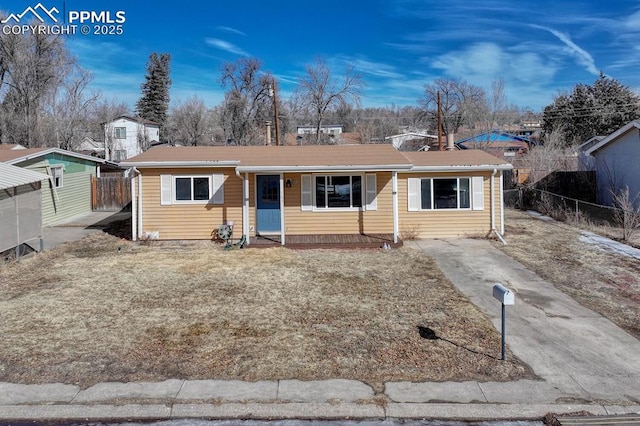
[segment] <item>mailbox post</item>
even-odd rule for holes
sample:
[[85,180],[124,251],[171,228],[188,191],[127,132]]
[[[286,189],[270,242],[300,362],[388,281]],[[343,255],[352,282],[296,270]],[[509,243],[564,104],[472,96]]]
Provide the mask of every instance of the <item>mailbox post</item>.
[[508,289],[499,283],[495,283],[493,287],[493,296],[501,302],[501,335],[502,333],[501,342],[501,360],[505,360],[505,344],[506,322],[506,312],[505,305],[514,305],[515,301],[514,294]]

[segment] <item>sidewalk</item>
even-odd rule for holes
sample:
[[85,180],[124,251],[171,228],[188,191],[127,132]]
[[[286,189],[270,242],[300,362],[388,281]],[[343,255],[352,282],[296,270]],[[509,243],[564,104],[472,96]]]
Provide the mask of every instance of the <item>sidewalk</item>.
[[486,240],[457,239],[405,242],[406,246],[421,250],[432,256],[449,279],[500,328],[500,304],[492,296],[492,284],[499,282],[516,292],[516,305],[507,307],[507,343],[512,352],[531,367],[542,380],[523,380],[505,383],[459,382],[429,383],[387,382],[383,394],[377,394],[366,383],[340,379],[310,382],[291,380],[252,382],[209,380],[169,380],[157,383],[101,383],[86,389],[64,384],[24,385],[0,383],[0,420],[61,420],[65,421],[198,419],[454,419],[477,420],[510,419],[540,419],[547,413],[589,412],[594,415],[640,413],[640,342],[601,316],[585,308],[495,248]]
[[47,250],[66,242],[79,240],[90,234],[103,231],[101,230],[112,222],[125,219],[132,216],[130,212],[93,212],[88,214],[72,218],[54,226],[43,227],[43,235],[44,249]]

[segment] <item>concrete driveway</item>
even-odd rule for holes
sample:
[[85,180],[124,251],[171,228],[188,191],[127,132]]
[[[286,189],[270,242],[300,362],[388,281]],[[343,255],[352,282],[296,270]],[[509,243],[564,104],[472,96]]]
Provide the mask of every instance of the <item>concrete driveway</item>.
[[47,250],[66,242],[79,240],[90,234],[97,232],[101,232],[106,226],[115,221],[123,220],[131,217],[131,212],[93,212],[88,214],[72,218],[57,225],[43,228],[43,233],[44,249]]
[[[421,250],[435,259],[439,267],[457,288],[490,317],[495,327],[500,331],[501,317],[501,304],[491,296],[494,283],[501,283],[516,293],[516,304],[507,308],[507,345],[515,355],[528,364],[543,381],[528,383],[522,397],[529,402],[538,395],[541,400],[554,400],[558,403],[593,401],[626,404],[640,402],[640,342],[607,319],[583,306],[496,248],[488,240],[470,239],[451,239],[447,240],[426,240],[405,242],[405,246]],[[493,385],[504,390],[513,389],[510,403],[524,383],[520,381]]]

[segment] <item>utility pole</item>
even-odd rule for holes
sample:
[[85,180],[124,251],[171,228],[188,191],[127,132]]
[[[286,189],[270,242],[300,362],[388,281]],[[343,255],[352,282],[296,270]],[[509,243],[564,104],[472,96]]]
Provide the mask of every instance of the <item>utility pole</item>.
[[275,77],[274,77],[272,82],[273,94],[274,113],[275,145],[278,146],[280,145],[279,140],[279,124],[277,108],[277,87]]
[[442,121],[441,102],[441,98],[440,91],[438,91],[437,94],[437,115],[438,137],[438,148],[440,152],[444,149],[443,145],[442,136]]

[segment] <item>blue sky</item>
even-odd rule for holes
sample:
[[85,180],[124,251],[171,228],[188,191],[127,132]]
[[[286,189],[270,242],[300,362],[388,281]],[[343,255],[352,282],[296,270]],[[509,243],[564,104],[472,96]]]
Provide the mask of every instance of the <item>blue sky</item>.
[[[172,101],[183,100],[195,94],[203,98],[210,107],[222,101],[224,91],[219,83],[221,64],[247,54],[261,59],[265,69],[276,74],[284,97],[291,94],[306,65],[322,56],[338,75],[347,64],[353,64],[362,75],[366,84],[362,99],[363,106],[416,105],[425,85],[437,78],[462,78],[475,85],[489,88],[492,80],[503,78],[509,102],[538,111],[550,103],[559,90],[569,90],[577,83],[592,84],[601,71],[636,90],[640,87],[640,2],[624,0],[604,2],[589,1],[455,0],[371,0],[367,1],[335,0],[308,2],[281,0],[136,2],[120,0],[65,1],[66,12],[73,10],[126,12],[122,35],[74,35],[68,37],[68,46],[81,65],[94,73],[93,88],[101,91],[104,97],[119,99],[133,106],[139,96],[150,52],[166,52],[172,55]],[[0,8],[16,14],[39,2],[19,0]],[[44,7],[63,9],[63,0],[41,0]]]

